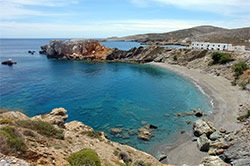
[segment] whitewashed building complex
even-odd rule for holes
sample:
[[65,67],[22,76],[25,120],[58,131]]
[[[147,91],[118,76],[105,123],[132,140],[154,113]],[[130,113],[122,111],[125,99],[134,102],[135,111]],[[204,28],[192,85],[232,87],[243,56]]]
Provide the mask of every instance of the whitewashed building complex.
[[235,51],[244,52],[245,50],[245,46],[232,46],[232,44],[220,43],[216,43],[200,42],[192,42],[191,46],[189,46],[193,49],[199,49],[210,50],[227,51]]

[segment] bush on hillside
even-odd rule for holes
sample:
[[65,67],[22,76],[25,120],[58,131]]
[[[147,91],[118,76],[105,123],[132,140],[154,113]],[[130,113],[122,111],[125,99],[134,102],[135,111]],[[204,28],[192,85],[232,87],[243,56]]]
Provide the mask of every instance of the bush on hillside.
[[14,127],[8,126],[0,128],[0,152],[4,154],[8,154],[10,152],[17,152],[22,153],[26,152],[27,148],[26,144],[24,142],[20,137]]
[[237,120],[243,121],[242,120],[250,117],[250,110],[248,110],[248,113],[244,115],[238,117]]
[[30,120],[20,120],[16,121],[16,124],[22,127],[37,131],[39,134],[44,135],[50,137],[54,137],[58,139],[63,139],[63,130],[58,130],[51,124],[50,123],[38,120],[34,121]]
[[233,61],[233,60],[227,53],[215,52],[212,54],[213,63],[212,61],[212,64],[223,64],[227,63],[231,61]]
[[239,76],[243,74],[246,69],[247,71],[248,67],[248,66],[245,62],[241,61],[242,62],[239,62],[233,65],[232,68],[235,73],[234,75],[236,79],[240,77]]
[[94,150],[90,149],[83,149],[79,151],[74,153],[67,158],[69,159],[67,159],[71,166],[83,166],[81,165],[88,166],[101,166],[101,162],[100,162],[99,158]]
[[13,121],[10,119],[5,118],[0,120],[0,124],[13,124]]

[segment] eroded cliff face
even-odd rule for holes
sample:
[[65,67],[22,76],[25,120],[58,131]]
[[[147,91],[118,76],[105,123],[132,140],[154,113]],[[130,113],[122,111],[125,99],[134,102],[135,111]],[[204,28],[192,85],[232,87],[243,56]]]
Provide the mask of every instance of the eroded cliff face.
[[76,40],[52,40],[49,45],[41,46],[41,50],[40,53],[42,54],[46,54],[49,58],[64,59],[79,60],[92,59],[106,59],[106,55],[110,48],[105,48],[105,46],[100,44],[99,42],[95,40],[83,39],[78,39],[80,40],[74,39]]

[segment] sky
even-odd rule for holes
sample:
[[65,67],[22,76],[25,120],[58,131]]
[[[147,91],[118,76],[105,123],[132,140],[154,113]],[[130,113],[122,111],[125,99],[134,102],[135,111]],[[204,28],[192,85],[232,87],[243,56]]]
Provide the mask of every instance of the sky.
[[123,36],[146,33],[157,33],[166,32],[194,27],[194,26],[207,25],[217,26],[227,28],[241,28],[250,26],[250,0],[0,0],[0,38],[101,38],[117,36]]

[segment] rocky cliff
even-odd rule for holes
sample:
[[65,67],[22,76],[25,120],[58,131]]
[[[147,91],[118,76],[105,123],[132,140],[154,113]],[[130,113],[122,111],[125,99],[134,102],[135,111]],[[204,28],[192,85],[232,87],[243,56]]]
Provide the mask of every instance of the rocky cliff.
[[105,46],[100,44],[99,42],[95,40],[83,39],[75,39],[73,40],[52,40],[49,45],[41,46],[41,50],[40,53],[42,54],[46,54],[49,58],[64,59],[80,60],[91,59],[105,59],[105,57],[110,48],[105,48]]

